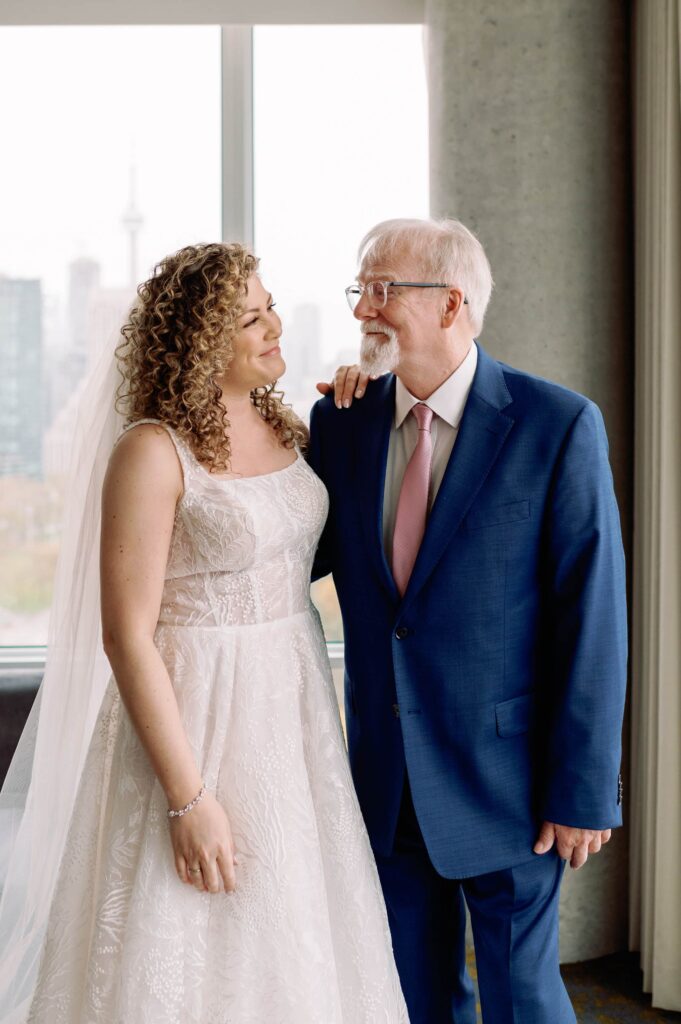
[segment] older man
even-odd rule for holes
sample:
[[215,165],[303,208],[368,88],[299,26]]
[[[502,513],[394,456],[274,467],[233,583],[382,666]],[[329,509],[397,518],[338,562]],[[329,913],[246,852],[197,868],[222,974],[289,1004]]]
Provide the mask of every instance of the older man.
[[355,405],[327,395],[313,408],[310,462],[330,490],[331,514],[317,555],[316,576],[332,571],[345,624],[345,696],[349,746],[354,779],[378,865],[411,1024],[471,1024],[476,1018],[464,965],[463,895],[471,914],[484,1024],[567,1024],[576,1020],[558,968],[558,895],[565,860],[579,868],[621,822],[620,740],[626,677],[625,572],[603,417],[591,400],[495,361],[477,344],[492,286],[489,264],[478,240],[459,222],[398,221],[379,223],[361,244],[359,274],[346,294],[362,332],[361,363],[365,373],[384,374]]

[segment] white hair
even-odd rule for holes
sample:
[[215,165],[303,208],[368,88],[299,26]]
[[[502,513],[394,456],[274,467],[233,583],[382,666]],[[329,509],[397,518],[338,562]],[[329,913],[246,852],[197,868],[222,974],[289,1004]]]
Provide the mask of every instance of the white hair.
[[360,243],[358,257],[361,265],[378,263],[390,266],[393,261],[407,255],[415,257],[429,281],[451,285],[461,289],[467,301],[468,316],[475,336],[480,333],[493,285],[491,269],[482,244],[461,222],[454,220],[391,219],[379,223],[366,234]]

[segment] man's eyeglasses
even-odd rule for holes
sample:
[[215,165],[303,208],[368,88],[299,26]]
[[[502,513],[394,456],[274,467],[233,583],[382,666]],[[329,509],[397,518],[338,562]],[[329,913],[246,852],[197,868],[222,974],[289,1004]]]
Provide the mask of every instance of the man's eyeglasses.
[[[346,288],[345,293],[350,309],[354,311],[363,295],[365,295],[371,307],[377,309],[384,308],[387,304],[389,289],[399,287],[448,289],[454,286],[448,284],[394,281],[371,281],[365,285],[356,283]],[[467,304],[468,300],[464,298],[463,302]]]

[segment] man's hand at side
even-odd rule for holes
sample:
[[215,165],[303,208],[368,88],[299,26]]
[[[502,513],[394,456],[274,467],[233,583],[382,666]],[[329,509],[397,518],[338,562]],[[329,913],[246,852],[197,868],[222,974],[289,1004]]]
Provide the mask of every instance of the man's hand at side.
[[572,869],[579,869],[586,861],[590,853],[594,854],[599,852],[602,845],[608,842],[611,837],[611,830],[597,830],[583,829],[560,825],[550,822],[543,822],[538,839],[533,849],[536,854],[543,854],[549,851],[555,843],[557,851],[563,860],[569,860]]
[[335,373],[333,383],[321,382],[317,383],[316,388],[323,396],[334,392],[334,400],[337,408],[349,408],[354,398],[360,398],[364,395],[368,380],[377,378],[360,372],[358,364],[339,366]]

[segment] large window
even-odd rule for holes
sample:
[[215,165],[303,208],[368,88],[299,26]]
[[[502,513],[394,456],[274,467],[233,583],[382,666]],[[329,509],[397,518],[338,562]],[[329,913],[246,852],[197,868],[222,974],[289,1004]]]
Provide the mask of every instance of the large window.
[[[0,28],[0,137],[4,141],[0,180],[0,647],[45,644],[71,430],[83,376],[99,345],[112,342],[138,284],[162,256],[187,243],[220,238],[222,199],[231,159],[241,159],[225,121],[226,99],[220,59],[229,60],[218,26]],[[342,288],[354,278],[356,245],[369,226],[386,217],[427,215],[427,112],[420,26],[261,26],[253,31],[253,137],[255,244],[265,284],[275,293],[284,322],[285,391],[303,417],[315,399],[315,381],[329,378],[336,364],[356,359],[359,331],[346,306]],[[331,584],[325,580],[314,590],[329,640],[341,638],[340,619]],[[251,117],[248,93],[244,91],[244,116]]]

